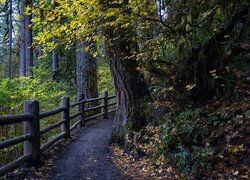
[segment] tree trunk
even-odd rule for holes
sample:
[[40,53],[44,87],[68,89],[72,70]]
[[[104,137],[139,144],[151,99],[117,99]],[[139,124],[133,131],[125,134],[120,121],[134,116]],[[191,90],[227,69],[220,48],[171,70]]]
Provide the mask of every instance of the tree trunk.
[[[26,76],[28,77],[32,75],[31,69],[33,65],[33,56],[32,39],[32,22],[31,24],[32,15],[25,15],[25,30],[26,42],[25,46],[26,44]],[[31,6],[32,4],[32,0],[26,0],[26,6]]]
[[55,49],[52,51],[52,64],[53,78],[54,80],[58,80],[58,72],[59,64],[58,66],[59,62],[59,58],[58,51],[59,50]]
[[11,69],[12,53],[12,28],[13,30],[12,25],[12,0],[10,0],[9,5],[9,45],[8,60],[8,77],[11,78],[12,76]]
[[131,130],[138,130],[145,125],[146,125],[148,117],[147,116],[147,103],[149,99],[149,92],[143,78],[140,74],[137,69],[137,65],[135,59],[131,59],[129,60],[122,56],[122,49],[118,47],[118,48],[111,52],[109,47],[110,66],[115,85],[117,98],[117,109],[115,117],[115,121],[112,132],[112,142],[123,144],[126,133]]
[[[60,80],[59,79],[59,57],[58,48],[56,48],[52,50],[52,65],[53,79],[56,81]],[[55,1],[52,7],[54,8],[52,9],[55,9],[58,4]],[[52,40],[55,44],[56,42],[56,37],[54,37],[53,36]]]
[[[58,49],[53,49],[52,52],[52,66],[53,78],[54,80],[58,80],[59,76],[59,68],[58,70],[59,66],[59,56]],[[53,41],[55,41],[55,37],[53,37]]]
[[25,0],[21,0],[20,5],[21,22],[20,25],[20,76],[26,76],[26,44],[25,29],[26,25],[25,24],[25,12],[26,2]]
[[[39,16],[40,18],[40,22],[41,24],[44,18],[43,15],[43,11],[41,7],[40,9],[41,5],[40,4],[40,0],[37,2],[37,4],[39,8],[39,14],[40,12]],[[43,49],[42,44],[39,45],[38,56],[41,57],[43,56]],[[41,32],[43,32],[43,29],[40,29]]]
[[[126,149],[127,142],[126,139],[128,138],[129,132],[133,130],[137,131],[145,125],[147,124],[148,120],[151,116],[150,111],[148,111],[148,103],[150,99],[150,95],[146,84],[143,75],[139,72],[138,68],[138,64],[135,57],[136,52],[138,52],[138,45],[136,39],[136,27],[121,27],[119,24],[114,27],[103,26],[104,35],[107,39],[107,48],[111,71],[114,81],[116,90],[117,98],[117,108],[114,125],[112,131],[112,137],[111,142],[115,142],[125,146]],[[124,4],[116,4],[114,5],[106,0],[100,2],[103,11],[105,11],[113,6],[122,9],[124,5],[128,2],[124,0]],[[113,19],[107,19],[105,23],[108,21],[113,21]]]
[[92,54],[85,49],[89,44],[84,40],[81,42],[79,39],[76,44],[76,70],[77,78],[76,76],[77,82],[77,94],[81,94],[83,93],[87,99],[91,98],[98,97],[97,80],[97,64],[96,60],[92,55]]
[[30,0],[22,0],[20,3],[20,9],[22,20],[21,18],[20,35],[20,76],[30,76],[32,75],[31,68],[33,65],[33,58],[32,39],[32,22],[31,24],[32,15],[25,15],[25,8],[30,5],[32,5],[32,1]]
[[[110,61],[110,66],[115,85],[117,97],[117,109],[115,119],[115,121],[112,132],[112,142],[123,144],[126,132],[132,130],[138,130],[147,123],[147,113],[145,112],[148,99],[149,101],[149,92],[143,77],[137,69],[137,64],[135,58],[127,59],[126,60],[126,56],[129,56],[130,51],[126,51],[125,47],[130,42],[125,42],[120,39],[115,39],[112,47],[109,43],[108,50]],[[117,36],[112,36],[112,38]]]

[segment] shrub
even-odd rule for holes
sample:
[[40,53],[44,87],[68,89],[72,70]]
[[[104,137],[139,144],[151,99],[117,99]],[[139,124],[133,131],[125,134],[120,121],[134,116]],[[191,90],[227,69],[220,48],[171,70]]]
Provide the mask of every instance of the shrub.
[[200,109],[197,109],[193,111],[189,109],[178,114],[171,117],[168,117],[162,121],[160,135],[161,133],[161,141],[166,144],[163,146],[158,146],[158,152],[162,152],[168,158],[170,158],[174,166],[176,166],[182,173],[187,174],[199,174],[201,169],[204,170],[210,168],[209,158],[213,155],[213,150],[210,146],[210,129],[205,121],[201,118],[202,113]]
[[[61,97],[67,93],[64,90],[64,85],[60,83],[57,83],[52,80],[48,78],[41,79],[36,77],[32,78],[24,77],[9,79],[0,79],[0,115],[17,114],[23,113],[23,102],[28,99],[30,100],[34,99],[39,101],[40,105],[40,110],[44,111],[58,106],[60,101]],[[22,151],[22,143],[17,145],[9,148],[6,148],[0,151],[0,164],[5,164],[15,159],[21,155]],[[22,124],[16,124],[0,127],[0,135],[1,141],[15,137],[23,134],[23,128]],[[53,116],[53,117],[42,120],[41,123],[42,128],[59,120],[57,116]],[[49,133],[42,137],[42,142],[43,142],[54,134]]]

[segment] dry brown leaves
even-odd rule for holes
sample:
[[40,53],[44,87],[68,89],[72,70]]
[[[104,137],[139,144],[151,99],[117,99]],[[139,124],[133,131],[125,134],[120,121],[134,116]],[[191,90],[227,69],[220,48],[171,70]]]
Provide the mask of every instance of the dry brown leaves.
[[[110,147],[113,153],[113,155],[112,160],[116,167],[122,172],[125,177],[126,178],[131,179],[129,178],[136,179],[179,179],[179,176],[175,174],[175,172],[171,166],[166,167],[166,163],[164,166],[160,165],[157,167],[154,165],[158,163],[149,157],[144,156],[138,160],[134,160],[133,158],[128,156],[124,151],[123,149],[116,145],[113,145]],[[162,160],[163,162],[163,159],[159,158]]]

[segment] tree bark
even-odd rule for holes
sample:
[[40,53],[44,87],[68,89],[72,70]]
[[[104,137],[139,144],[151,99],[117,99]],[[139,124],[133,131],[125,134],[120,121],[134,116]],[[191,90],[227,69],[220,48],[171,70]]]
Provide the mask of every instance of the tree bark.
[[[138,64],[136,60],[135,56],[133,52],[138,52],[138,45],[136,40],[133,40],[136,35],[136,28],[126,27],[122,27],[118,25],[114,27],[103,26],[104,35],[107,39],[107,48],[111,71],[114,81],[116,90],[117,98],[117,108],[114,125],[112,131],[112,137],[111,142],[118,143],[122,145],[127,145],[126,141],[128,133],[133,130],[137,131],[145,125],[147,124],[147,121],[150,117],[150,111],[148,111],[148,103],[150,99],[150,95],[142,73],[138,69]],[[108,0],[104,0],[100,2],[103,10],[104,11],[113,6]],[[122,7],[128,2],[124,1],[124,4],[117,4],[116,7]],[[105,21],[112,21],[112,19],[109,19]]]
[[[52,52],[52,66],[53,78],[54,80],[58,80],[59,72],[59,56],[58,49],[53,49]],[[55,37],[53,37],[53,41],[55,41]]]
[[77,94],[81,94],[83,93],[87,99],[91,98],[98,97],[97,80],[97,64],[96,60],[90,52],[86,51],[86,47],[90,46],[89,45],[85,40],[81,41],[79,39],[76,43],[76,70],[77,78],[76,76],[77,82]]
[[12,28],[13,30],[12,25],[12,0],[10,0],[9,5],[9,45],[8,60],[8,77],[10,78],[12,77],[11,66],[12,62],[11,64],[12,60]]
[[20,5],[21,22],[20,25],[20,76],[26,76],[26,45],[25,41],[26,43],[25,29],[26,25],[25,24],[25,12],[26,2],[25,0],[21,0]]
[[30,5],[32,5],[32,1],[30,0],[21,0],[20,5],[21,20],[20,33],[20,76],[30,76],[32,75],[31,68],[33,65],[33,58],[32,39],[32,22],[31,24],[32,15],[26,15],[25,12],[25,8]]
[[[39,8],[39,11],[40,23],[42,23],[44,18],[43,16],[43,12],[42,8],[40,8],[41,7],[40,0],[37,2],[37,4]],[[42,44],[39,45],[38,56],[41,57],[43,56],[43,49]],[[41,32],[43,32],[43,29],[40,29]]]
[[115,121],[112,132],[112,142],[123,144],[125,136],[128,131],[133,130],[137,131],[146,124],[148,119],[146,109],[147,111],[147,103],[149,99],[149,92],[145,82],[142,76],[137,69],[138,66],[134,58],[129,60],[125,58],[122,54],[123,49],[119,48],[111,50],[111,46],[109,49],[110,65],[111,71],[114,81],[116,90],[117,100],[117,109],[115,117]]
[[[52,50],[52,65],[53,79],[57,81],[59,77],[59,55],[58,48],[56,48]],[[55,2],[54,1],[53,8],[54,10],[58,4]],[[54,37],[53,36],[52,40],[55,44],[56,42],[56,37]]]
[[[32,39],[32,25],[31,18],[32,20],[32,15],[25,15],[25,32],[26,40],[25,44],[26,46],[26,76],[28,77],[32,75],[31,69],[33,65],[33,56]],[[32,0],[26,0],[26,6],[32,5]]]

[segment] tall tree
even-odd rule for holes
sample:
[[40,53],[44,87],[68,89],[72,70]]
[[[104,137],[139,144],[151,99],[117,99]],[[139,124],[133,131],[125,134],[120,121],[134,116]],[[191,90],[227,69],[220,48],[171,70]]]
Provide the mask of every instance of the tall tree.
[[[52,51],[52,66],[53,78],[54,80],[58,80],[57,77],[58,79],[59,68],[58,70],[59,66],[59,57],[58,48],[54,48]],[[52,39],[53,42],[56,43],[56,38],[55,35]],[[55,3],[54,1],[53,8],[54,9],[55,9],[57,5],[56,1]]]
[[10,0],[9,3],[9,43],[8,58],[8,77],[11,78],[12,76],[11,69],[12,53],[12,32],[13,28],[12,21],[12,0]]
[[[32,16],[31,12],[25,12],[30,14],[25,14],[25,33],[26,39],[25,37],[26,60],[26,76],[31,76],[32,74],[31,69],[33,65],[33,56],[32,39],[32,21],[31,23]],[[32,0],[26,0],[26,7],[31,7],[32,5]]]
[[32,6],[32,0],[21,0],[20,3],[20,12],[21,16],[20,31],[20,76],[31,76],[32,74],[31,69],[33,65],[33,57],[32,38],[33,40],[32,33],[32,21],[31,23],[32,16],[31,12],[26,12],[26,8]]
[[85,98],[91,98],[98,97],[97,80],[97,61],[95,57],[93,57],[93,53],[92,53],[86,49],[89,45],[89,44],[84,37],[82,41],[78,40],[77,39],[76,48],[76,68],[77,90],[77,94],[82,94],[82,92],[85,96]]
[[[37,3],[37,5],[39,9],[39,18],[41,24],[43,20],[43,13],[42,9],[40,5],[40,1],[42,0],[38,0]],[[43,45],[39,44],[38,55],[39,57],[43,56],[43,51],[42,46]],[[42,30],[44,29],[39,29],[40,32],[44,31]]]
[[[117,109],[115,117],[115,121],[114,126],[112,132],[112,141],[120,143],[126,143],[125,136],[130,130],[137,130],[147,123],[148,115],[146,111],[147,109],[147,104],[150,98],[150,95],[142,73],[138,71],[138,66],[135,55],[138,51],[137,41],[135,37],[136,33],[136,27],[132,25],[133,26],[123,26],[119,23],[111,26],[104,26],[103,28],[104,32],[103,33],[107,40],[107,48],[111,71],[114,79],[117,97]],[[103,0],[99,2],[103,13],[108,12],[115,7],[120,14],[121,18],[125,19],[128,14],[122,10],[128,3],[127,1],[123,1],[123,3],[119,3],[115,4],[110,2],[111,1]],[[113,18],[107,18],[105,24],[113,22]]]
[[[58,80],[57,77],[58,79],[59,64],[59,55],[57,47],[56,49],[53,49],[52,52],[52,66],[53,78],[54,80]],[[55,36],[54,38],[53,36],[52,41],[54,41],[55,43],[56,39]]]
[[8,66],[7,68],[5,64],[6,58],[7,60],[7,65],[8,63],[8,59],[6,57],[8,56],[9,34],[9,3],[8,1],[4,1],[2,4],[0,1],[0,21],[1,25],[0,27],[1,49],[1,57],[2,73],[1,72],[2,77],[4,77],[8,76]]
[[25,31],[26,27],[25,18],[25,14],[26,0],[21,0],[20,3],[20,13],[21,17],[20,28],[20,76],[26,76],[26,35]]

